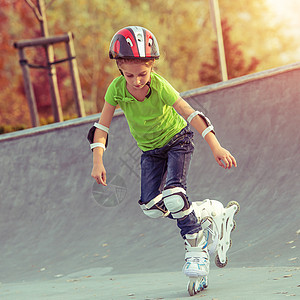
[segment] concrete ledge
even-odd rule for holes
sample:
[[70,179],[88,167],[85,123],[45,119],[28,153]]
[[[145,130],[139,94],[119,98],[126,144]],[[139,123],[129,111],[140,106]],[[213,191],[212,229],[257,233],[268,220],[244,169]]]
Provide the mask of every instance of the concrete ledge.
[[[26,136],[41,134],[52,131],[57,130],[66,129],[64,128],[79,126],[84,124],[91,123],[98,121],[101,114],[102,113],[97,113],[99,114],[96,114],[80,118],[78,118],[62,122],[50,124],[42,126],[27,129],[14,132],[0,135],[0,143],[3,141],[11,140],[25,137]],[[114,117],[115,117],[119,116],[124,114],[123,113],[121,109],[117,109],[115,112]]]
[[196,96],[202,94],[204,94],[223,89],[228,88],[246,83],[252,81],[258,80],[274,76],[291,71],[295,70],[300,69],[300,62],[299,62],[292,64],[267,70],[260,72],[247,75],[232,79],[229,80],[224,82],[220,82],[215,84],[209,85],[199,88],[183,92],[181,94],[182,97],[185,98]]

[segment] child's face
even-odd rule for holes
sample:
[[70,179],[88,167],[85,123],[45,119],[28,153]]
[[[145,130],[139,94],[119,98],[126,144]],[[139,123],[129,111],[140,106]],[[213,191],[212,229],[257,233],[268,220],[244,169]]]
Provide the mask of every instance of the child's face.
[[145,87],[146,83],[151,80],[150,79],[151,71],[151,67],[141,63],[123,63],[120,67],[123,73],[127,83],[127,87],[133,88],[135,90],[139,90]]

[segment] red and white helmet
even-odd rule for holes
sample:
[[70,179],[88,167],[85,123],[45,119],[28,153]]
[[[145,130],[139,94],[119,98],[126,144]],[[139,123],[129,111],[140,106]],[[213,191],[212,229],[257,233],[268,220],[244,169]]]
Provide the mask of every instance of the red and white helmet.
[[129,26],[118,31],[113,37],[110,44],[109,55],[110,59],[127,58],[131,59],[135,58],[142,59],[140,58],[154,59],[158,59],[160,55],[157,41],[154,35],[148,30],[142,27],[138,26]]

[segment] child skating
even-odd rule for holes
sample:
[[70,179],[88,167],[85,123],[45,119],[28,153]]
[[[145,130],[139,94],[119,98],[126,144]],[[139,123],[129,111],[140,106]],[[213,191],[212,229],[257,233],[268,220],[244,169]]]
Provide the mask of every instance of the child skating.
[[[195,294],[207,286],[207,276],[209,272],[210,257],[208,252],[219,250],[217,258],[221,258],[219,267],[225,265],[223,257],[219,257],[222,251],[218,248],[219,235],[217,222],[222,222],[214,217],[221,213],[227,213],[229,222],[232,226],[232,215],[238,211],[238,204],[232,203],[226,208],[220,207],[214,203],[193,204],[189,201],[187,193],[187,176],[194,148],[193,135],[190,126],[191,124],[209,145],[216,161],[222,168],[227,169],[238,166],[232,154],[222,147],[215,136],[214,129],[208,118],[203,113],[194,110],[164,78],[152,71],[155,60],[159,58],[159,50],[156,38],[149,30],[138,26],[131,26],[120,30],[112,38],[109,51],[110,58],[115,60],[121,75],[112,81],[105,95],[105,102],[99,122],[94,124],[89,134],[89,138],[93,152],[93,167],[91,175],[99,184],[106,185],[106,171],[102,161],[110,125],[117,105],[123,110],[131,132],[141,150],[141,195],[138,203],[146,216],[153,218],[165,217],[176,220],[186,247],[185,260],[183,270],[184,274],[190,278],[188,289],[191,295]],[[209,249],[208,241],[211,235],[213,239],[212,247],[216,249]],[[160,187],[165,179],[164,188]]]

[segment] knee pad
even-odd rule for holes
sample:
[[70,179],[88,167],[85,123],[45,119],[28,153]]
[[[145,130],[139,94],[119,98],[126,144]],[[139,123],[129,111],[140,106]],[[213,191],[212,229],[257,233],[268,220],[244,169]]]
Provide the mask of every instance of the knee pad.
[[162,194],[164,203],[166,207],[170,212],[173,218],[177,219],[181,219],[193,212],[193,208],[190,204],[186,196],[186,192],[183,188],[179,187],[167,187],[163,192]]
[[146,215],[151,218],[156,218],[167,217],[170,213],[166,207],[162,199],[162,194],[159,194],[159,195],[145,204],[141,203],[141,201],[137,202],[139,203],[141,208],[145,214]]

